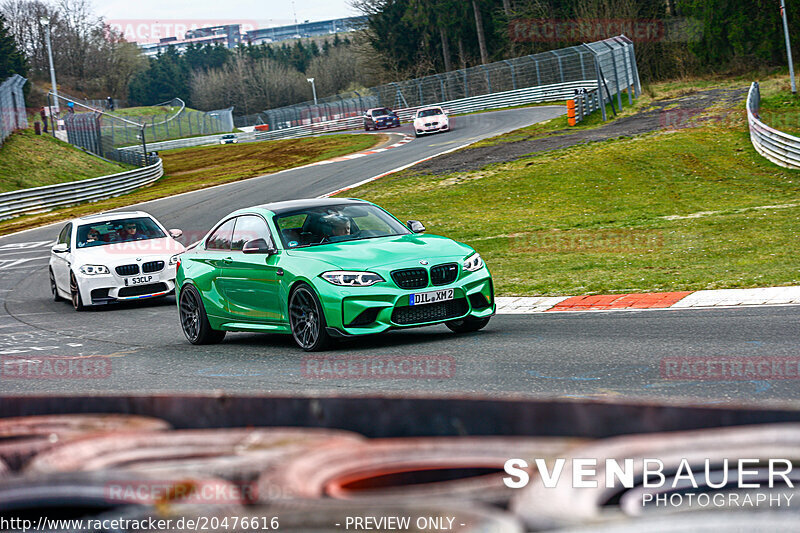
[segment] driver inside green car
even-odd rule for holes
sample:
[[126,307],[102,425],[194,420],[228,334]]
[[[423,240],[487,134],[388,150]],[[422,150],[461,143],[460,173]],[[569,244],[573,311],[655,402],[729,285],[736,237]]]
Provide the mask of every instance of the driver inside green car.
[[328,242],[337,242],[351,239],[352,234],[351,232],[352,222],[350,218],[346,216],[338,214],[331,214],[323,217],[323,227],[325,227],[328,238],[327,239]]

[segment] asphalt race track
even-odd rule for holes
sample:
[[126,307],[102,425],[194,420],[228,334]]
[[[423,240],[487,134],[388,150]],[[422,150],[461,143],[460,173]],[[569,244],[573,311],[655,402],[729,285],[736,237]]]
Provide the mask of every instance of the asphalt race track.
[[[174,298],[126,304],[76,314],[68,303],[51,300],[47,275],[48,251],[60,226],[52,226],[0,238],[0,391],[4,394],[173,391],[198,392],[221,390],[236,393],[355,393],[388,392],[520,394],[580,398],[630,397],[718,403],[733,402],[769,402],[800,399],[797,378],[766,381],[688,381],[663,374],[664,358],[721,357],[798,357],[799,306],[756,307],[732,309],[553,313],[496,316],[484,331],[458,337],[442,326],[399,331],[340,344],[336,350],[310,356],[296,348],[290,336],[238,333],[229,335],[220,346],[189,346],[180,329]],[[158,217],[165,226],[199,236],[224,215],[237,208],[266,202],[321,195],[453,148],[561,114],[562,107],[535,107],[456,117],[453,132],[422,138],[379,154],[265,176],[136,206]],[[13,374],[20,363],[37,362],[53,355],[102,363],[102,373],[78,379],[29,379]],[[351,372],[347,378],[315,371],[345,357],[357,365],[377,361],[388,364],[402,356],[434,369],[424,377],[400,378],[391,372],[367,379]],[[398,131],[411,133],[408,125]]]

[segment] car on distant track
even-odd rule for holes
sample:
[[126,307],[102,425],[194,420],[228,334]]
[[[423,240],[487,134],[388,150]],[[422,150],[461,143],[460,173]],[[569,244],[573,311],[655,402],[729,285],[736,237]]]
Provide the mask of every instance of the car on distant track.
[[323,350],[333,338],[357,337],[393,329],[445,323],[453,332],[471,332],[483,328],[495,312],[492,276],[478,253],[469,246],[441,236],[423,235],[425,228],[419,221],[402,222],[378,206],[362,200],[333,198],[277,202],[234,211],[220,221],[199,244],[180,256],[176,290],[181,325],[186,338],[193,344],[219,343],[228,331],[270,332],[292,334],[297,345],[307,351]]
[[419,108],[415,114],[413,122],[415,136],[419,137],[421,135],[440,132],[449,131],[450,127],[449,119],[445,111],[440,107],[436,106]]
[[238,139],[236,135],[234,134],[224,134],[220,139],[220,144],[233,144],[238,143]]
[[49,264],[50,289],[54,300],[66,299],[71,301],[74,308],[79,312],[87,307],[123,301],[164,296],[174,291],[176,270],[179,255],[185,249],[177,240],[183,233],[178,229],[166,230],[153,216],[141,211],[104,213],[73,219],[62,227],[55,245],[51,249]]
[[400,127],[400,121],[398,115],[388,108],[374,108],[366,111],[364,118],[364,127],[365,131],[376,130],[384,128]]

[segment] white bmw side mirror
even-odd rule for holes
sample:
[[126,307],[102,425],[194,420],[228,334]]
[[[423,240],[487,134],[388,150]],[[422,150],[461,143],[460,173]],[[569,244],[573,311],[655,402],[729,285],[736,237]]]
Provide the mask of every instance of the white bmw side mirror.
[[182,230],[178,229],[170,229],[169,232],[170,236],[174,239],[178,239],[179,238],[183,235]]
[[52,252],[57,254],[64,253],[69,251],[69,247],[68,244],[64,243],[58,243],[51,248]]

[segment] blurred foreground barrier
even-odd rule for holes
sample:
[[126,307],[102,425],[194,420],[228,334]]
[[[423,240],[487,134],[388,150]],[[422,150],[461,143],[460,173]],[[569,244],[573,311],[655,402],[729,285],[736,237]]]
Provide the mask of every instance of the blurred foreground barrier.
[[782,406],[759,407],[758,403],[705,405],[694,405],[688,400],[673,399],[668,405],[652,401],[545,400],[511,396],[496,398],[468,394],[439,397],[405,394],[311,397],[285,395],[255,396],[220,394],[93,395],[0,396],[0,418],[41,414],[98,413],[123,413],[157,417],[179,428],[222,428],[279,426],[333,428],[353,431],[371,438],[472,435],[560,436],[598,438],[627,434],[686,430],[715,427],[800,421],[800,403],[787,402]]
[[[784,459],[800,465],[800,424],[776,424],[735,428],[708,429],[700,431],[625,436],[599,440],[584,447],[571,450],[554,487],[546,487],[540,480],[534,479],[512,499],[511,509],[522,518],[529,528],[539,531],[583,524],[617,520],[634,515],[693,510],[699,507],[696,501],[693,507],[682,496],[687,493],[706,493],[710,497],[716,492],[745,494],[766,491],[770,476],[765,469],[771,459]],[[624,468],[626,459],[631,461],[634,488],[624,487],[619,477],[607,478],[609,459]],[[583,468],[572,461],[577,458],[593,460],[582,479],[588,484],[583,487],[575,487],[573,473]],[[744,478],[746,483],[760,483],[762,488],[738,487],[740,459],[757,459],[741,467],[741,472],[754,471]],[[791,488],[779,477],[774,485],[785,505],[787,500],[780,494],[800,496],[800,489]],[[718,511],[731,511],[732,507],[723,503],[709,506]],[[645,468],[652,473],[648,482],[656,486],[644,487]],[[686,478],[687,468],[692,472],[697,489]],[[660,496],[670,504],[656,505],[656,495]],[[782,473],[788,466],[780,462],[774,469]],[[657,469],[665,479],[660,484]],[[794,473],[794,485],[800,476]],[[653,498],[642,499],[645,493]]]
[[[78,531],[74,524],[56,523],[63,519],[102,519],[117,520],[121,518],[140,520],[149,518],[162,519],[187,515],[192,516],[212,510],[216,513],[239,514],[242,509],[240,502],[231,496],[224,502],[208,499],[208,495],[235,494],[235,487],[226,481],[215,479],[194,479],[186,476],[169,478],[164,477],[154,478],[138,474],[121,472],[91,472],[48,475],[0,480],[0,517],[12,525],[9,529],[16,531],[24,528],[14,526],[12,520],[33,520],[33,525],[28,527],[28,532],[35,527],[47,532]],[[116,528],[101,528],[102,532],[121,531]],[[40,516],[50,522],[38,523]]]
[[785,133],[771,127],[762,122],[759,115],[760,105],[760,88],[758,82],[753,82],[749,91],[746,104],[747,115],[751,140],[753,145],[757,152],[779,166],[796,169],[800,168],[800,138]]
[[132,170],[106,176],[52,185],[19,190],[0,194],[0,220],[23,214],[31,214],[44,212],[53,208],[115,197],[156,181],[163,176],[162,160],[158,159],[153,164]]
[[182,430],[159,433],[119,433],[67,443],[35,456],[26,469],[26,473],[40,473],[115,469],[156,475],[161,472],[178,475],[222,477],[233,481],[250,481],[264,471],[295,454],[307,455],[319,446],[340,447],[353,447],[364,438],[355,434],[342,431],[296,428],[240,428],[209,430]]
[[89,415],[75,414],[73,415],[46,415],[0,419],[0,456],[11,468],[18,470],[33,455],[68,441],[87,436],[94,436],[122,431],[133,432],[150,432],[171,429],[170,425],[165,421],[149,417],[107,414]]
[[513,493],[502,481],[504,464],[510,457],[537,458],[552,458],[567,455],[570,449],[583,441],[577,439],[509,437],[444,437],[435,438],[377,439],[347,447],[327,448],[296,456],[262,475],[258,482],[258,494],[290,494],[301,499],[310,499],[331,497],[341,499],[366,499],[372,503],[412,499],[421,500],[442,498],[477,501],[505,506]]
[[800,533],[800,525],[797,514],[765,511],[756,512],[736,511],[727,513],[698,511],[687,515],[677,515],[640,519],[595,526],[559,529],[557,533],[721,533],[752,533],[757,532],[772,533],[776,532],[787,533]]

